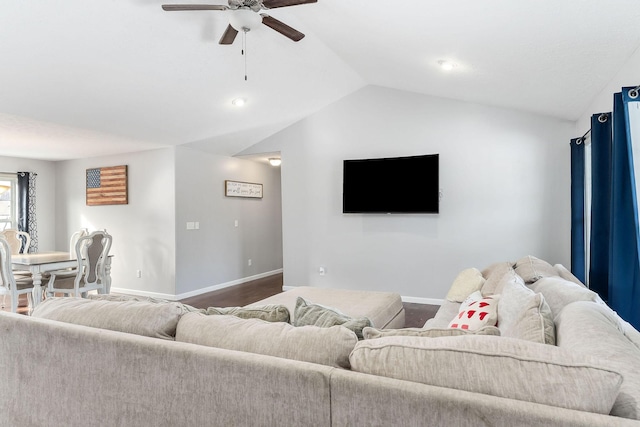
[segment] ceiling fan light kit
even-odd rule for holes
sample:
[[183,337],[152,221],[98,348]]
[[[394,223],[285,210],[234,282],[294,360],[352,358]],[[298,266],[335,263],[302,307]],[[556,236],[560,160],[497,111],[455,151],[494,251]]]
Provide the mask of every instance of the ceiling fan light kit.
[[258,27],[262,22],[262,17],[258,14],[247,8],[239,8],[241,9],[232,10],[229,20],[229,24],[237,31],[243,31],[247,32]]

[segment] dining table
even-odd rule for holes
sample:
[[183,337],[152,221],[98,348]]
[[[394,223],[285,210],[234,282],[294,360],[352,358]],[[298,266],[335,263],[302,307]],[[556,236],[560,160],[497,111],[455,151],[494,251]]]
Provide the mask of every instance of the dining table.
[[[11,255],[11,261],[13,270],[26,271],[30,272],[33,282],[33,308],[42,301],[42,281],[43,273],[70,268],[77,267],[78,263],[76,255],[69,252],[51,251],[45,251],[43,252]],[[104,281],[105,285],[103,293],[110,293],[111,279],[110,273],[112,256],[110,254],[105,261],[105,274]]]

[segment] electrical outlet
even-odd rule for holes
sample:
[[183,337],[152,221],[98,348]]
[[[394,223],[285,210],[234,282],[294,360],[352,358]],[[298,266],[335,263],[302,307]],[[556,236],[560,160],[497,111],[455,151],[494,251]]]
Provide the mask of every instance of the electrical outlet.
[[187,222],[186,225],[186,229],[188,230],[192,230],[196,227],[195,226],[194,222]]
[[248,266],[252,266],[252,259],[248,259]]
[[136,270],[136,276],[137,278],[141,278],[141,270],[137,269],[139,270]]
[[237,227],[238,227],[239,223],[237,219],[234,221],[234,226]]
[[318,272],[320,276],[324,276],[326,273],[326,268],[324,266],[320,266],[318,270]]

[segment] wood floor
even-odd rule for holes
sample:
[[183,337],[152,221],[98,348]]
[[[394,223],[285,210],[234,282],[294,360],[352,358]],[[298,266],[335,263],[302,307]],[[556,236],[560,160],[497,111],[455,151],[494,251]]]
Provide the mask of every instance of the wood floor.
[[[279,274],[263,278],[215,291],[184,299],[180,301],[197,308],[243,306],[266,298],[276,294],[282,292],[283,280],[283,274]],[[427,320],[434,316],[440,306],[404,302],[403,304],[405,311],[405,327],[422,327]],[[23,306],[18,308],[18,313],[28,314],[28,310],[26,296],[22,296],[21,302]],[[2,310],[6,311],[10,311],[10,297],[7,295],[5,306]]]
[[[276,294],[282,292],[283,280],[282,274],[278,274],[249,282],[181,300],[181,302],[191,305],[197,308],[206,308],[212,306],[222,307],[239,306],[243,306],[263,299]],[[404,302],[403,305],[405,309],[405,327],[422,327],[427,320],[434,316],[440,306]]]

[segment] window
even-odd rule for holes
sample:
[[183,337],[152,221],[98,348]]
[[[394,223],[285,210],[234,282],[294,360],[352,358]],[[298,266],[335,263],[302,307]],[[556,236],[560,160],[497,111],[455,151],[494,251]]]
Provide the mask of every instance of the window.
[[0,173],[0,230],[4,230],[9,228],[13,228],[17,229],[17,178],[16,174],[6,173]]

